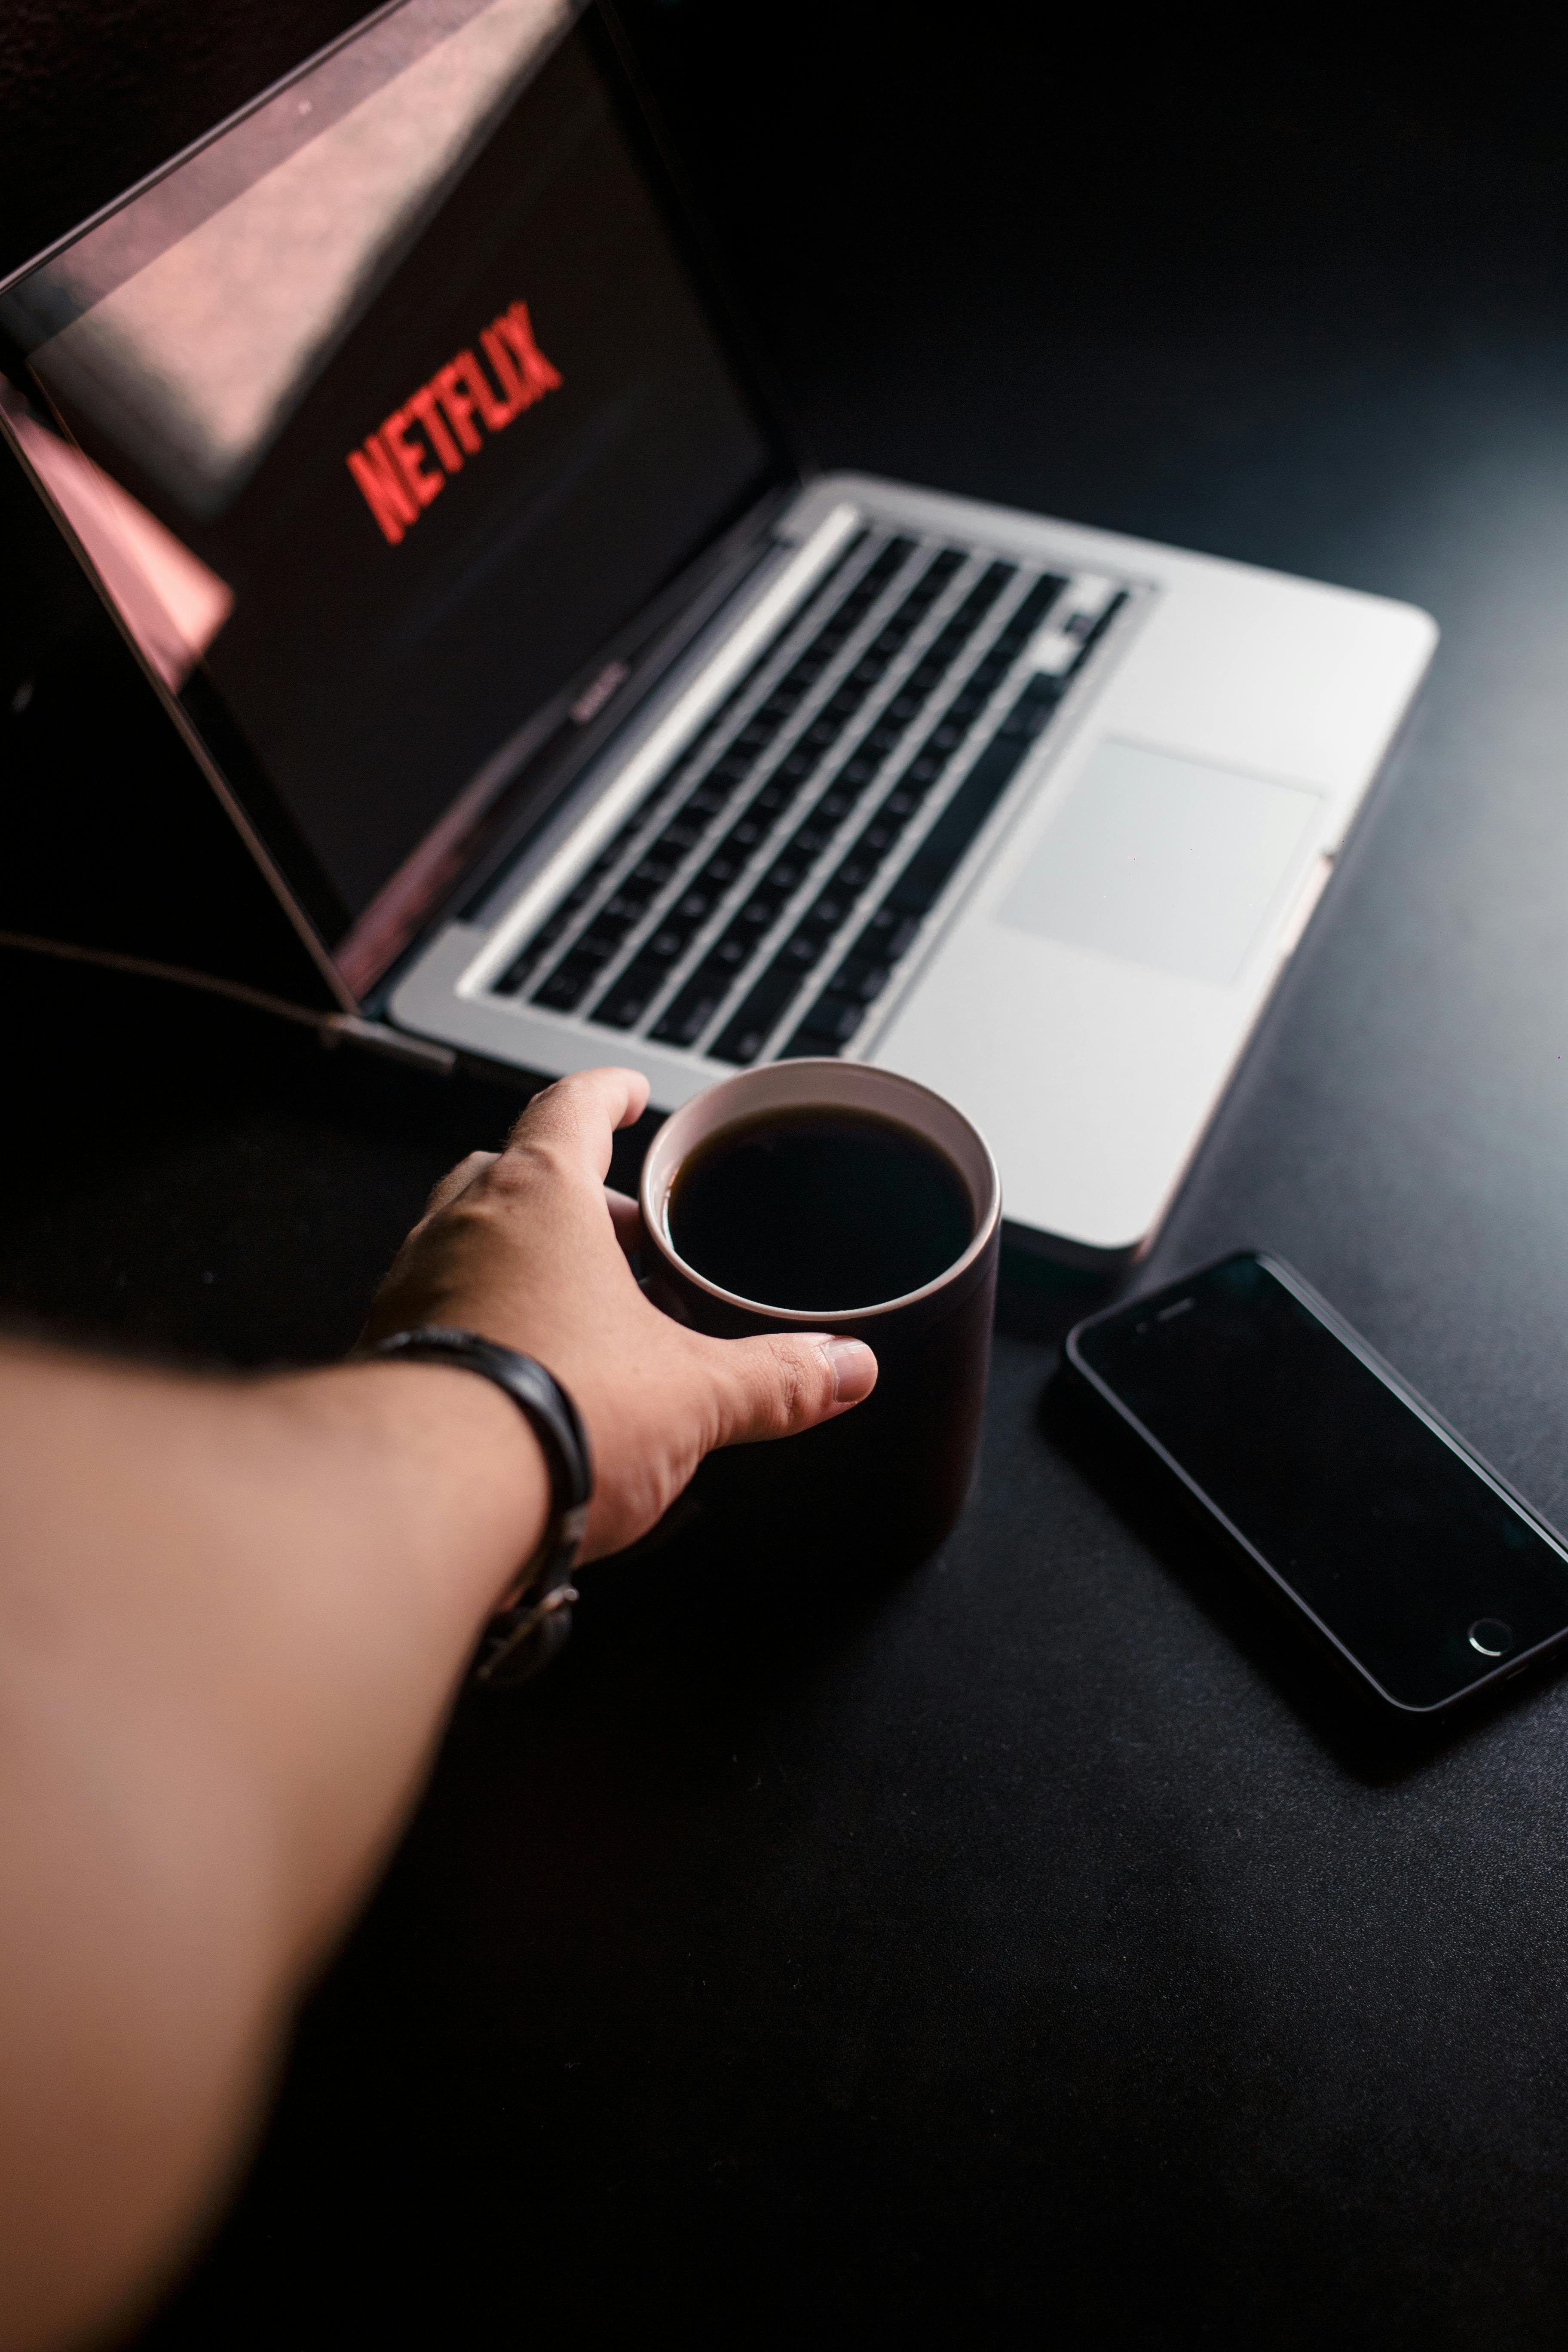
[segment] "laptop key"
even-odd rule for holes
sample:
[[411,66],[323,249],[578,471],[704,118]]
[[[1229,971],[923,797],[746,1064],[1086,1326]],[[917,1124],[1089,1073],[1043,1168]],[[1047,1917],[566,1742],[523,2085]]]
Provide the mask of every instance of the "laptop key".
[[493,984],[495,994],[509,996],[519,992],[538,964],[563,935],[577,909],[563,901]]
[[684,992],[660,1019],[651,1033],[656,1039],[688,1045],[694,1044],[722,1002],[723,988],[711,986],[705,990],[689,993]]
[[750,991],[741,1007],[709,1050],[714,1058],[740,1065],[753,1062],[801,984],[801,977],[780,959],[775,959]]
[[592,1012],[594,1021],[612,1028],[629,1029],[639,1020],[668,978],[668,963],[647,952],[636,960],[611,987]]
[[999,734],[973,767],[889,894],[888,904],[907,914],[923,913],[932,906],[1022,763],[1031,739],[1022,733],[1007,739]]
[[841,1046],[852,1036],[865,1017],[866,1007],[835,994],[826,994],[818,999],[801,1025],[804,1034],[832,1047]]
[[786,1059],[839,1055],[864,1021],[868,1008],[836,996],[825,996],[817,1002],[781,1050],[778,1058]]
[[898,961],[912,943],[920,929],[918,921],[885,905],[873,914],[855,942],[854,955],[870,960],[881,960],[890,966]]
[[597,858],[559,904],[495,983],[493,992],[503,996],[516,994],[571,925],[573,918],[589,902],[604,874],[609,870],[623,845],[629,828],[625,828],[613,844]]
[[733,982],[736,968],[745,960],[745,951],[737,940],[710,953],[676,994],[649,1034],[658,1041],[693,1044],[717,1012]]
[[837,890],[830,885],[807,911],[800,927],[802,935],[818,937],[824,943],[837,932],[853,904],[853,894]]
[[[816,939],[798,931],[780,950],[736,1018],[741,1022],[761,1023],[770,1004],[776,1008],[758,1034],[761,1040],[774,1024],[796,989],[805,982],[825,950],[832,932]],[[679,993],[651,1033],[658,1039],[691,1043],[708,1024],[731,983],[732,972],[708,959]],[[722,1051],[723,1040],[714,1050],[720,1058],[746,1058]],[[737,1026],[732,1023],[724,1034],[731,1040]]]
[[1068,675],[1073,676],[1082,668],[1128,600],[1127,592],[1122,592],[1112,597],[1084,636],[1079,654]]
[[1001,736],[1010,740],[1031,741],[1046,726],[1061,698],[1061,681],[1054,677],[1041,676],[1034,678],[1014,704],[999,730]]
[[837,826],[833,824],[821,822],[815,812],[813,817],[797,829],[790,844],[790,853],[807,865],[836,837]]
[[812,822],[824,823],[836,828],[856,805],[858,798],[858,791],[846,789],[838,781],[835,782],[817,802],[812,813]]
[[537,992],[535,1001],[553,1010],[565,1012],[574,1009],[598,977],[606,960],[605,956],[584,944],[573,950]]

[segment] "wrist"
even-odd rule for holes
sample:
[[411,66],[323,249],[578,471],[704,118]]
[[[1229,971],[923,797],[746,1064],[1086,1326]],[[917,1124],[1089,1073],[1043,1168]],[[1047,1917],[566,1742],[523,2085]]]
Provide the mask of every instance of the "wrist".
[[371,1359],[292,1378],[285,1384],[331,1450],[345,1480],[385,1516],[392,1542],[426,1562],[463,1616],[465,1637],[475,1631],[537,1546],[552,1511],[550,1470],[542,1446],[525,1419],[497,1388],[462,1367],[442,1362]]
[[464,1327],[426,1323],[401,1329],[374,1344],[373,1357],[400,1362],[432,1362],[465,1370],[489,1383],[520,1412],[542,1447],[551,1483],[551,1513],[539,1543],[490,1621],[476,1668],[478,1679],[500,1685],[530,1679],[557,1654],[569,1633],[572,1606],[578,1597],[571,1580],[582,1546],[594,1485],[593,1459],[584,1426],[573,1398],[539,1360]]

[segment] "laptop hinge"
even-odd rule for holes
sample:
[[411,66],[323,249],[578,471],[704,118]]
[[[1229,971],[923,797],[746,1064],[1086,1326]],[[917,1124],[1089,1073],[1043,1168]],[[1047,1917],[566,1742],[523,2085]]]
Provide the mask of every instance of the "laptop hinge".
[[383,1023],[352,1014],[327,1015],[320,1026],[321,1044],[331,1050],[345,1043],[423,1069],[431,1075],[452,1076],[458,1058],[453,1049],[390,1027]]

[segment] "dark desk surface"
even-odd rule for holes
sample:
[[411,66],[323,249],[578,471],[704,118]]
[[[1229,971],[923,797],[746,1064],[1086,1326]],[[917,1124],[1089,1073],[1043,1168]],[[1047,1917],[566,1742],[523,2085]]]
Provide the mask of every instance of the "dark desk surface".
[[[403,1850],[309,2011],[256,2166],[213,2250],[144,2344],[585,2342],[629,2323],[755,2341],[971,2317],[991,2341],[1556,2345],[1568,2284],[1568,1687],[1550,1680],[1438,1744],[1398,1752],[1363,1731],[1200,1550],[1041,1400],[1080,1295],[1015,1279],[997,1352],[979,1494],[944,1554],[895,1591],[847,1591],[807,1617],[735,1559],[720,1581],[603,1570],[564,1663],[513,1706],[464,1706]],[[1189,43],[1066,81],[1037,11],[944,29],[942,49],[879,57],[888,23],[650,0],[635,20],[738,272],[823,456],[1413,599],[1445,632],[1418,728],[1331,889],[1163,1235],[1149,1279],[1249,1242],[1291,1258],[1559,1524],[1568,1523],[1568,306],[1552,89],[1475,89],[1465,66],[1287,78]],[[234,1362],[313,1356],[345,1344],[368,1288],[439,1169],[503,1127],[508,1101],[462,1080],[442,1087],[149,986],[19,970],[6,965],[9,1121],[0,1297],[43,1318]],[[333,28],[325,1],[225,31],[176,0],[121,9],[85,81],[87,38],[40,12],[8,119],[35,123],[20,252]]]

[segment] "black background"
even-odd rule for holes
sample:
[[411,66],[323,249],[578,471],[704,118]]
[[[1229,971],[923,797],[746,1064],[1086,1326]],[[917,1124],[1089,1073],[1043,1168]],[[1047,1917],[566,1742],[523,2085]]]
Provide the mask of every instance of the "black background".
[[[1551,1682],[1426,1748],[1393,1748],[1359,1722],[1150,1491],[1046,1387],[1075,1297],[1011,1269],[977,1503],[942,1558],[894,1592],[758,1589],[740,1558],[724,1579],[602,1570],[563,1665],[510,1711],[464,1707],[404,1850],[309,2012],[275,2117],[234,2216],[146,2343],[594,2341],[616,2325],[768,2342],[827,2329],[1069,2344],[1555,2345],[1568,2293],[1568,1692]],[[822,457],[1412,598],[1445,630],[1419,722],[1332,887],[1146,1271],[1151,1281],[1245,1244],[1290,1259],[1551,1517],[1568,1521],[1568,305],[1560,64],[1492,24],[1372,50],[1364,23],[1300,39],[1175,19],[1072,29],[1047,12],[648,5],[632,21],[743,294]],[[509,1115],[502,1094],[321,1055],[309,1038],[142,986],[11,962],[0,1294],[47,1320],[233,1362],[314,1356],[339,1347],[427,1181]],[[5,234],[25,254],[343,22],[318,4],[214,13],[178,0],[127,0],[112,10],[15,9],[0,82]],[[40,592],[12,561],[14,668]]]

